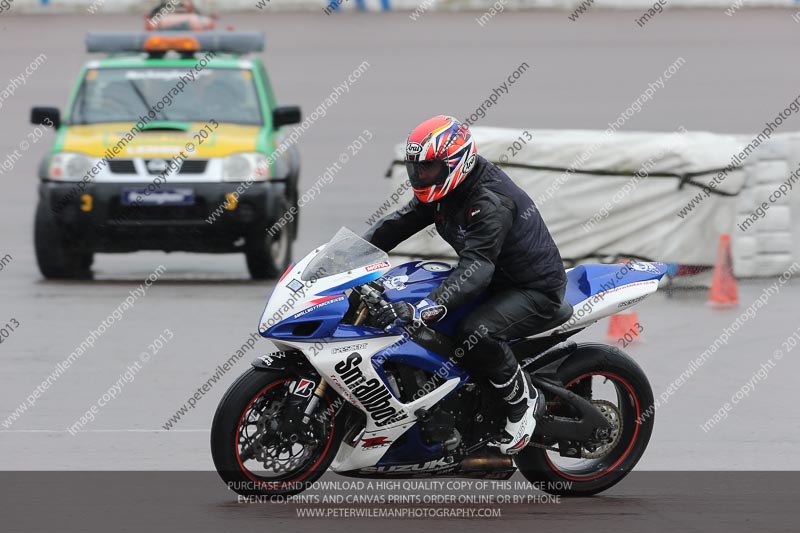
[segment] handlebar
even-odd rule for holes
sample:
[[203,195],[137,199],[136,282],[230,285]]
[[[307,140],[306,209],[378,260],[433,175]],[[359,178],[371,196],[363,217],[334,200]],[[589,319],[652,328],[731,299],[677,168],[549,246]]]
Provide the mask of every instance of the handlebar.
[[371,312],[375,306],[382,308],[388,305],[388,302],[383,298],[382,293],[369,283],[356,287],[358,288],[364,302],[370,309]]
[[[441,354],[448,356],[453,353],[455,347],[451,339],[421,323],[411,325],[405,325],[401,327],[408,335],[413,340],[422,346]],[[361,296],[363,301],[372,315],[373,310],[376,310],[384,307],[390,304],[383,297],[380,284],[377,289],[373,284],[373,281],[355,288]]]

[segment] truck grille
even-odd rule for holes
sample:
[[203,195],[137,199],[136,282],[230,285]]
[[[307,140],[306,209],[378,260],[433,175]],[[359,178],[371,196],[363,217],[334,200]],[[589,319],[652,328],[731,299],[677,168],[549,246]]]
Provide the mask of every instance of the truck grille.
[[[118,174],[137,174],[133,160],[127,160],[113,159],[109,161],[109,169],[111,173]],[[202,174],[206,171],[208,160],[184,160],[179,170],[178,174]],[[150,175],[157,175],[161,173],[157,171],[148,171]],[[144,160],[146,164],[150,160]]]
[[134,164],[132,160],[119,160],[113,159],[109,161],[109,168],[112,173],[121,174],[135,174],[136,172]]

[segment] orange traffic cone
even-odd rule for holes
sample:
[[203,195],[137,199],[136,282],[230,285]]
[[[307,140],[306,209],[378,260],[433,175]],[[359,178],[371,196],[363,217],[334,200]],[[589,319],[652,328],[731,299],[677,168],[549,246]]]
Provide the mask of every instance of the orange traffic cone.
[[627,341],[626,345],[638,338],[642,329],[636,312],[633,311],[625,313],[612,315],[610,319],[607,337],[616,341]]
[[712,283],[709,295],[709,303],[716,306],[732,306],[738,304],[738,287],[733,272],[730,238],[729,234],[723,234],[720,238],[717,260],[713,270]]

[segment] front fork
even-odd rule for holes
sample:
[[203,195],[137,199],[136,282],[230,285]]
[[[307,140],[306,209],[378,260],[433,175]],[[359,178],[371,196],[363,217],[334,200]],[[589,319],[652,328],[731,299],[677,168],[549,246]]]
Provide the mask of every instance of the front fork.
[[303,414],[302,421],[303,425],[307,425],[310,421],[311,414],[313,413],[317,406],[324,396],[328,386],[327,382],[322,378],[320,378],[320,382],[314,391],[311,399],[305,409]]

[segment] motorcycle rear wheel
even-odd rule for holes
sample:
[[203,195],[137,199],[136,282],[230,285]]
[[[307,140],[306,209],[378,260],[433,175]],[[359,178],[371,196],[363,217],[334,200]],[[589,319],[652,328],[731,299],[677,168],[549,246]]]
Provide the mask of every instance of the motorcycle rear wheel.
[[[605,443],[592,450],[581,447],[581,458],[562,458],[558,452],[531,445],[514,457],[521,474],[538,489],[553,494],[568,496],[589,496],[606,490],[620,481],[632,470],[644,453],[653,431],[654,420],[653,393],[647,377],[635,361],[615,347],[594,343],[585,343],[578,346],[578,350],[561,364],[556,372],[557,380],[566,388],[584,397],[591,396],[589,384],[602,380],[602,384],[612,383],[610,389],[616,392],[617,403],[594,399],[596,405],[604,407],[617,430],[607,437]],[[548,397],[548,414],[565,415],[564,406]],[[538,445],[554,445],[546,440],[539,439]]]

